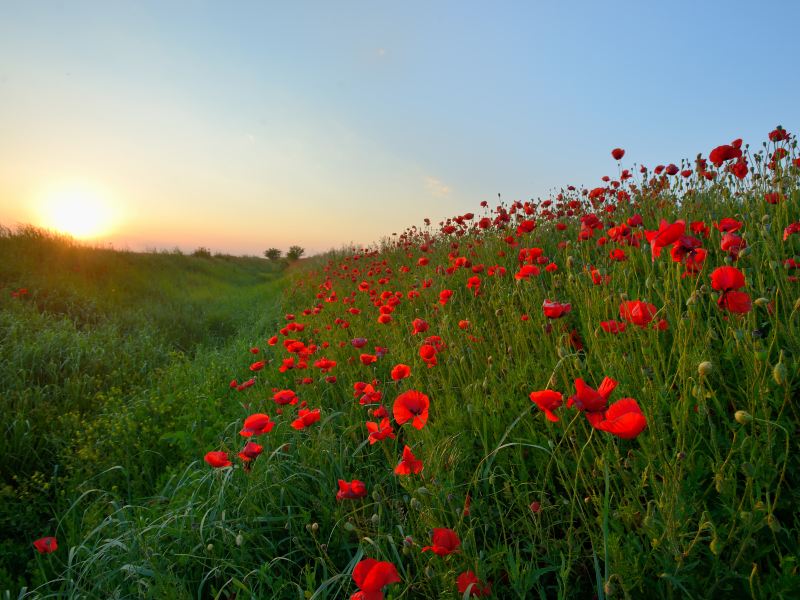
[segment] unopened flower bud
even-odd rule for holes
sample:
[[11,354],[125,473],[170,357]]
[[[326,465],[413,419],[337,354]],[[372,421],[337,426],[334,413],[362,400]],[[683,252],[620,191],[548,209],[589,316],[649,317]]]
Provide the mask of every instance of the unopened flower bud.
[[702,361],[698,366],[698,372],[701,377],[705,377],[709,375],[713,370],[713,364],[709,361]]
[[737,422],[743,425],[749,424],[753,419],[752,415],[746,411],[742,410],[737,410],[734,417]]

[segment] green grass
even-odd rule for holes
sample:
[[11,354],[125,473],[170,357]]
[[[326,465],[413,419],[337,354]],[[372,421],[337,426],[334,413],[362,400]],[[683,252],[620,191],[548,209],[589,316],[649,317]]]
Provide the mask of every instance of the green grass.
[[[127,502],[150,493],[165,474],[194,455],[194,444],[201,439],[211,440],[214,426],[219,426],[221,403],[219,382],[229,375],[231,358],[258,341],[258,330],[267,331],[277,315],[283,265],[255,258],[217,257],[201,258],[172,254],[141,254],[80,246],[71,240],[31,228],[0,232],[0,387],[2,391],[0,497],[0,589],[22,585],[40,576],[29,551],[31,540],[41,536],[84,489],[77,485],[86,480],[119,492]],[[24,287],[28,295],[14,299],[11,292]]]

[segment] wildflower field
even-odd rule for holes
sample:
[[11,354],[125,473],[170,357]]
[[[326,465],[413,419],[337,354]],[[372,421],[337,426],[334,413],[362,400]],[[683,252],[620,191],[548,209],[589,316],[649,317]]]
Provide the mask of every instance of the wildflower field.
[[[98,374],[59,404],[57,416],[46,404],[84,371],[62,380],[64,367],[42,374],[41,353],[64,356],[57,337],[43,339],[21,363],[31,332],[20,332],[14,320],[47,318],[30,300],[42,292],[17,277],[2,303],[4,431],[5,452],[3,494],[31,512],[29,520],[4,517],[3,527],[15,533],[1,559],[9,597],[162,598],[354,598],[800,598],[800,463],[796,439],[800,422],[800,162],[794,134],[778,126],[757,149],[736,140],[702,150],[708,157],[648,168],[630,165],[623,148],[608,156],[610,174],[596,187],[565,187],[544,201],[485,201],[472,212],[410,228],[368,248],[348,248],[322,255],[248,290],[248,322],[237,322],[236,334],[165,366],[141,365],[150,346],[129,330],[93,362],[113,383],[93,396]],[[136,394],[120,393],[115,360],[141,371]],[[27,463],[40,460],[38,485]],[[84,335],[100,335],[102,325],[88,324]],[[30,474],[24,486],[16,471]]]

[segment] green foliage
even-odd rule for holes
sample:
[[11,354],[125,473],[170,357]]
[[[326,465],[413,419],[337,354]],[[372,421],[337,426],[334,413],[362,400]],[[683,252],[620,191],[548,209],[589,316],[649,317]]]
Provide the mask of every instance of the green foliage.
[[272,247],[264,252],[264,256],[271,261],[276,261],[280,259],[282,253],[280,249]]

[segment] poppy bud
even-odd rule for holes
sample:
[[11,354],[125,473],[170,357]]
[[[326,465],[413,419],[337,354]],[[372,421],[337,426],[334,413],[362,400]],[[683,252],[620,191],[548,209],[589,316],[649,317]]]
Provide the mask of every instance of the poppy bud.
[[344,529],[347,531],[351,531],[351,532],[355,530],[355,526],[351,521],[350,523],[349,521],[344,524]]
[[422,507],[421,503],[416,498],[412,498],[410,502],[410,506],[412,510],[420,510]]
[[238,533],[235,539],[235,544],[236,542],[237,547],[242,545],[244,539],[242,534],[240,533]]
[[744,410],[739,410],[735,413],[734,417],[737,422],[743,425],[750,423],[753,419],[752,415]]
[[771,218],[769,214],[764,214],[761,219],[762,223],[766,224],[769,223]]
[[723,545],[719,538],[715,535],[709,545],[710,550],[714,555],[718,556],[722,550]]
[[765,307],[769,304],[769,300],[768,299],[763,297],[759,297],[753,301],[753,305],[754,304],[760,307]]
[[371,517],[370,521],[371,519],[372,524],[377,526],[378,525],[380,521],[380,517],[378,513],[374,513]]
[[775,514],[771,514],[767,516],[767,523],[772,532],[775,533],[779,532],[781,529],[780,523],[774,515]]
[[786,368],[784,364],[781,359],[775,366],[773,369],[773,378],[777,384],[782,386],[786,384],[787,378],[787,372]]
[[317,522],[313,522],[315,523],[312,523],[311,528],[312,532],[315,533],[317,532],[319,528],[319,524]]
[[712,372],[713,368],[713,364],[709,361],[702,361],[698,366],[698,372],[701,377],[708,376]]

